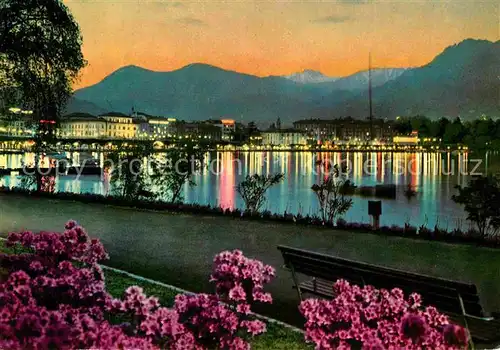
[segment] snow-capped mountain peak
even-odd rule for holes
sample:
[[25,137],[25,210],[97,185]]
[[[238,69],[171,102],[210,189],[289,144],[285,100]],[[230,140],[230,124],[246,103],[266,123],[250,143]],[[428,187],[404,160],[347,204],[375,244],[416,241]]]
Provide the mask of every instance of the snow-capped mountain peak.
[[309,83],[313,83],[332,82],[337,80],[337,77],[330,77],[325,75],[318,71],[308,69],[301,72],[294,73],[283,77],[296,82],[305,84]]

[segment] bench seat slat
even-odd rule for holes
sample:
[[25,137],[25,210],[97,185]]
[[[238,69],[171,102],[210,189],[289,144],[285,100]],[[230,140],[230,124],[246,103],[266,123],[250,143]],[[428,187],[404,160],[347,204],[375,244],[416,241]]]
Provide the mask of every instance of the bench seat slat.
[[414,279],[415,274],[399,273],[389,273],[383,269],[377,270],[370,265],[366,265],[364,268],[358,264],[355,268],[344,264],[344,262],[332,261],[326,261],[322,260],[317,257],[303,257],[299,255],[291,253],[286,253],[285,258],[285,262],[289,261],[294,264],[296,269],[300,267],[303,264],[309,263],[318,268],[323,267],[326,269],[326,273],[337,270],[342,272],[344,274],[358,275],[363,274],[367,276],[374,275],[388,278],[399,279],[417,284],[432,286],[437,289],[440,289],[446,292],[453,290],[460,291],[461,295],[469,296],[473,297],[477,295],[476,287],[473,288],[474,292],[472,292],[468,287],[462,288],[467,285],[456,281],[454,286],[448,283],[440,284],[441,280],[437,278],[434,280],[423,281],[422,279]]
[[[407,283],[403,280],[386,278],[374,279],[362,272],[356,274],[347,272],[343,276],[340,272],[328,273],[327,267],[316,267],[313,263],[307,262],[294,267],[295,271],[312,277],[316,277],[321,279],[336,280],[340,278],[345,279],[354,284],[362,284],[360,277],[364,277],[365,283],[378,288],[387,288],[387,286],[392,286],[389,288],[401,288],[406,294],[414,292],[421,294],[428,304],[437,304],[448,311],[457,313],[461,312],[461,308],[458,302],[458,296],[455,291],[447,289],[436,292],[425,287],[420,284]],[[482,316],[482,309],[478,303],[479,301],[478,297],[474,295],[474,298],[464,299],[465,308],[469,314],[477,316]],[[334,282],[330,283],[333,287]]]
[[334,257],[328,255],[285,246],[278,246],[278,249],[282,252],[283,256],[288,255],[292,255],[294,254],[302,258],[312,257],[314,259],[320,259],[323,261],[337,263],[342,266],[350,266],[348,267],[382,272],[386,274],[397,276],[398,275],[403,276],[407,276],[411,279],[425,283],[438,283],[442,286],[447,286],[454,289],[459,288],[460,292],[463,293],[477,294],[477,290],[476,285],[439,278],[432,277],[420,274],[417,274],[409,272],[405,272],[390,268],[363,263],[341,258]]

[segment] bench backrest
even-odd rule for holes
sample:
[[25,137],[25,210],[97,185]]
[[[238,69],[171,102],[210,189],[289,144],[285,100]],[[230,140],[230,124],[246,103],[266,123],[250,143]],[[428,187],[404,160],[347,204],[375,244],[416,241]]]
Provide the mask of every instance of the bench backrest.
[[418,293],[422,296],[424,304],[436,306],[440,311],[461,314],[462,310],[460,302],[461,297],[467,314],[477,316],[483,316],[483,311],[480,304],[476,286],[471,284],[407,272],[389,268],[353,261],[332,256],[284,246],[277,246],[283,256],[285,264],[288,268],[293,268],[295,272],[333,282],[339,279],[344,279],[354,284],[362,285],[364,284],[387,289],[400,288],[408,295],[414,292]]

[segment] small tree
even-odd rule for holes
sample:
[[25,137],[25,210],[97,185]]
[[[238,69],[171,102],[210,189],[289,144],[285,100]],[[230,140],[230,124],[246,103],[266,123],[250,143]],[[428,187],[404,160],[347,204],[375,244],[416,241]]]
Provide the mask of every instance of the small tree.
[[476,224],[479,234],[483,237],[489,235],[496,235],[500,226],[500,185],[497,177],[491,176],[478,176],[471,179],[466,187],[456,186],[459,195],[453,195],[452,198],[455,202],[464,206],[464,209],[468,215],[466,219]]
[[174,148],[168,151],[165,160],[155,160],[152,164],[152,173],[151,177],[152,183],[156,186],[155,191],[160,198],[166,198],[171,202],[177,202],[182,201],[182,189],[185,183],[188,183],[191,187],[197,184],[192,180],[192,176],[203,168],[205,154],[207,150],[204,146],[192,143],[188,143],[181,147]]
[[147,190],[145,169],[143,165],[143,160],[149,155],[149,151],[145,148],[140,148],[127,152],[117,152],[110,154],[108,161],[111,161],[111,175],[112,193],[121,197],[128,199],[137,199],[140,197],[150,197],[149,193]]
[[327,223],[334,224],[337,217],[343,215],[351,208],[353,203],[352,199],[346,196],[353,192],[355,186],[347,179],[341,175],[338,165],[333,166],[333,173],[323,178],[322,184],[314,184],[311,188],[316,195],[320,206],[320,211],[323,222]]
[[245,180],[238,184],[237,191],[245,203],[246,209],[252,212],[255,212],[260,210],[266,199],[265,194],[269,188],[283,181],[284,175],[280,173],[278,174],[261,175],[255,174],[246,176]]

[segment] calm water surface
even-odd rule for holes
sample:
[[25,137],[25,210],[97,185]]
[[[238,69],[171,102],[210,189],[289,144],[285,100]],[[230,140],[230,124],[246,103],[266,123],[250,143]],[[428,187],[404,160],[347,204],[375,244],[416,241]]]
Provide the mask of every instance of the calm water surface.
[[[498,154],[406,153],[374,152],[350,152],[346,153],[334,152],[317,153],[303,152],[215,152],[207,155],[208,167],[201,173],[194,176],[197,187],[184,186],[184,202],[216,205],[226,208],[240,208],[244,206],[236,191],[236,186],[248,174],[265,174],[281,172],[285,174],[284,181],[269,190],[264,209],[281,213],[285,211],[291,213],[314,214],[318,212],[317,200],[310,188],[314,183],[319,183],[327,170],[319,168],[316,164],[320,159],[331,164],[347,164],[349,171],[348,177],[358,186],[368,186],[380,184],[395,184],[397,188],[397,199],[382,199],[381,225],[404,225],[405,221],[417,226],[424,225],[431,227],[438,226],[445,229],[460,227],[465,230],[469,225],[465,220],[463,209],[451,200],[451,196],[456,193],[455,186],[466,184],[473,170],[478,173],[493,172],[500,161]],[[109,178],[102,176],[83,176],[78,179],[74,176],[61,175],[56,180],[56,190],[68,192],[107,194],[110,190]],[[347,221],[369,222],[370,218],[367,213],[368,198],[353,196],[354,205],[345,216]],[[33,154],[0,154],[0,168],[18,168],[33,161]],[[15,186],[19,184],[19,178],[14,175],[4,177],[0,182],[7,186]],[[79,164],[83,157],[81,153],[65,153],[74,164]],[[418,194],[409,200],[403,193],[409,185],[416,190]],[[105,155],[94,153],[93,156],[103,162]]]

